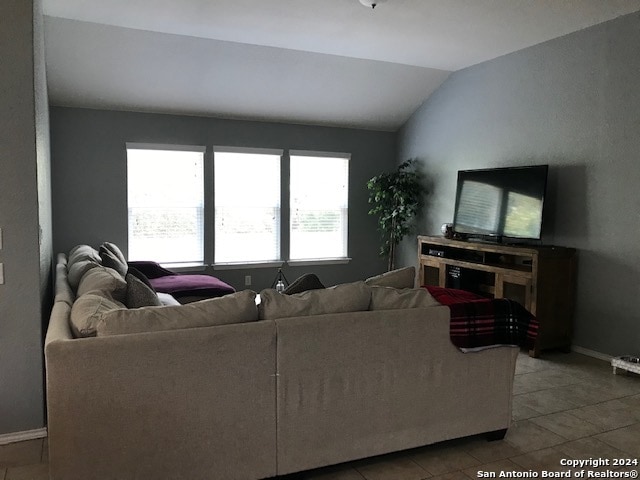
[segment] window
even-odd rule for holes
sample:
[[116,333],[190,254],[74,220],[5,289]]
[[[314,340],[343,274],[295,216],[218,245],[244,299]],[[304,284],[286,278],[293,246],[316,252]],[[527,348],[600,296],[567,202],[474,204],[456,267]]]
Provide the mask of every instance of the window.
[[128,260],[153,260],[163,264],[170,264],[178,266],[182,264],[204,264],[204,148],[192,147],[156,146],[127,144],[128,240]]
[[347,257],[348,219],[348,196],[349,156],[344,154],[320,154],[291,151],[290,159],[290,260],[342,259]]
[[282,151],[265,150],[231,149],[214,147],[214,179],[215,231],[214,256],[216,264],[243,263],[266,263],[280,260],[280,175]]

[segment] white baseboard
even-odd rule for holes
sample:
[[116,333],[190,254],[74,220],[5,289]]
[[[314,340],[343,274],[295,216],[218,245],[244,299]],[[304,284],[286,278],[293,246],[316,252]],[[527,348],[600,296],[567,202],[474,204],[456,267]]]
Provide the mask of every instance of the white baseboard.
[[572,345],[571,350],[577,353],[599,359],[604,361],[610,363],[613,357],[610,355],[605,354],[592,350],[581,347],[580,346]]
[[0,445],[4,445],[12,443],[43,438],[47,437],[47,428],[42,428],[33,430],[17,432],[6,434],[0,434]]

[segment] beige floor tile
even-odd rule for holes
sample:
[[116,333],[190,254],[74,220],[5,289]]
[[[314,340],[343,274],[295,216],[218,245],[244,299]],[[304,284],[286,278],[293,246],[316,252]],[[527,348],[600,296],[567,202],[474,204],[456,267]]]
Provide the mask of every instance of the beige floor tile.
[[557,388],[553,391],[558,397],[575,405],[578,407],[592,405],[618,398],[618,394],[610,390],[594,386],[588,383],[581,383]]
[[521,454],[525,452],[503,440],[491,442],[485,440],[466,447],[465,451],[483,464],[494,462]]
[[545,352],[543,357],[549,361],[549,368],[559,371],[563,371],[572,375],[579,377],[584,373],[609,374],[612,372],[610,362],[575,353],[568,354],[552,352]]
[[574,459],[603,458],[603,459],[624,458],[625,453],[617,449],[594,437],[585,438],[565,443],[555,448],[567,455],[567,458]]
[[558,365],[572,365],[576,366],[581,365],[587,365],[591,366],[598,365],[606,368],[610,368],[610,363],[607,361],[574,352],[567,353],[558,351],[547,351],[544,355],[545,358],[551,362],[551,367],[554,368]]
[[542,383],[547,385],[547,388],[559,387],[577,384],[583,381],[574,375],[568,372],[562,371],[551,368],[549,369],[540,371],[532,374],[534,376],[533,381]]
[[541,414],[549,414],[576,408],[578,405],[559,397],[555,389],[550,389],[523,394],[518,396],[520,404],[533,410]]
[[30,465],[8,468],[5,480],[48,480],[49,476],[49,471],[48,464],[42,463]]
[[519,361],[516,364],[515,372],[516,376],[537,371],[536,369],[531,367],[531,366],[524,364]]
[[525,393],[529,393],[540,390],[546,388],[536,382],[532,382],[531,377],[532,373],[528,373],[526,374],[518,375],[514,377],[513,394],[518,395]]
[[518,396],[514,396],[512,406],[512,417],[514,421],[524,420],[543,415],[541,413],[524,404],[529,401],[527,399],[523,399],[521,395],[516,395]]
[[603,432],[603,429],[583,419],[574,416],[566,412],[561,412],[531,419],[531,422],[559,435],[568,440],[573,440],[594,435]]
[[588,381],[596,388],[602,388],[610,391],[618,397],[635,395],[640,394],[640,377],[623,376],[610,373],[601,375],[595,372],[589,372],[589,377]]
[[624,405],[624,409],[628,412],[628,414],[634,418],[640,423],[640,395],[633,395],[635,396],[623,397],[618,399],[620,403]]
[[542,427],[533,423],[529,420],[525,420],[520,422],[515,422],[506,434],[505,441],[525,453],[541,449],[566,442],[566,439]]
[[636,424],[607,432],[596,436],[596,438],[636,458],[640,458],[640,424],[636,423]]
[[566,386],[576,384],[582,381],[571,374],[565,372],[551,369],[547,369],[519,375],[514,378],[514,395],[549,389],[549,388]]
[[305,480],[362,480],[365,478],[356,470],[348,465],[339,465],[341,466],[323,468],[302,474],[301,478]]
[[532,368],[528,365],[523,365],[523,364],[519,362],[517,363],[516,364],[516,377],[520,375],[524,375],[526,373],[532,373],[537,371],[536,369]]
[[516,373],[530,373],[547,369],[552,367],[553,363],[545,358],[533,358],[529,357],[527,353],[522,352],[517,356],[516,367]]
[[636,418],[629,410],[628,406],[619,400],[611,400],[600,404],[578,408],[567,412],[568,413],[582,419],[586,420],[599,427],[604,431],[612,430],[630,425],[636,422]]
[[432,475],[441,475],[474,466],[479,465],[480,461],[463,451],[458,446],[454,445],[449,447],[434,448],[410,455],[411,459]]
[[521,466],[525,470],[532,470],[538,472],[542,470],[553,471],[564,471],[568,469],[559,463],[567,455],[555,448],[556,447],[551,447],[521,455],[510,459],[513,462]]
[[408,457],[403,455],[397,455],[395,456],[384,456],[377,459],[371,459],[357,464],[356,469],[366,480],[421,480],[432,476]]
[[[640,468],[640,465],[636,465],[630,464],[632,465],[626,465],[619,468],[616,468],[616,471],[627,472],[635,472],[637,473]],[[638,458],[633,459],[629,458],[631,459],[625,459],[629,461],[633,461],[637,460],[639,464],[640,463],[640,459]],[[626,477],[629,478],[634,478],[632,477]]]
[[464,470],[463,472],[468,476],[472,478],[483,478],[481,472],[495,473],[498,475],[503,472],[522,472],[524,469],[508,459],[498,461],[481,465],[477,467],[472,467]]
[[42,449],[43,439],[38,439],[8,444],[0,446],[0,467],[4,467],[6,468],[40,463],[42,455]]
[[458,472],[454,472],[434,477],[430,480],[468,480],[474,478],[474,479],[477,477],[471,477],[467,475],[464,472],[460,471]]

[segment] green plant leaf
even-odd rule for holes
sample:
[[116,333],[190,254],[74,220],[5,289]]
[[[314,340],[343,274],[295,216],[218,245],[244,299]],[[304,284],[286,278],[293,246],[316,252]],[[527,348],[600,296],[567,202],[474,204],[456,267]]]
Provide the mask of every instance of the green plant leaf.
[[371,178],[366,184],[369,191],[368,203],[373,205],[368,214],[378,216],[378,228],[381,232],[383,241],[380,251],[380,256],[388,256],[393,249],[410,231],[410,222],[417,213],[424,190],[421,181],[421,175],[416,169],[416,159],[409,159],[398,166],[395,172],[383,173]]

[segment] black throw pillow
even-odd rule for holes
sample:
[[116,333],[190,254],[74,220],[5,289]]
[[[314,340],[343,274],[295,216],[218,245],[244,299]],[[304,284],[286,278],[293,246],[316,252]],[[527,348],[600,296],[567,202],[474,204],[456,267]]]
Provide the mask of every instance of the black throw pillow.
[[137,269],[135,267],[129,266],[128,269],[127,273],[132,275],[138,279],[155,292],[155,288],[154,288],[146,275],[145,275]]
[[127,272],[128,266],[125,258],[117,246],[109,242],[105,242],[100,246],[99,253],[103,266],[111,268],[117,271],[124,278]]
[[298,278],[293,282],[285,289],[283,293],[289,295],[306,291],[326,288],[315,274],[304,274]]

